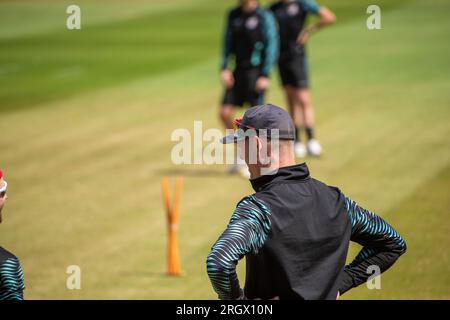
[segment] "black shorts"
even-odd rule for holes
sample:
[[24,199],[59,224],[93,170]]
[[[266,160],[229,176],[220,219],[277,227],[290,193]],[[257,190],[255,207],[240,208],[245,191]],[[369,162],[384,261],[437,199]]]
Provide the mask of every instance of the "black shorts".
[[289,85],[298,88],[309,88],[308,66],[307,57],[303,54],[296,54],[284,59],[280,59],[278,64],[280,77],[283,86]]
[[222,105],[230,105],[242,107],[247,103],[252,106],[260,105],[264,103],[264,91],[260,92],[256,91],[256,80],[260,77],[261,73],[259,69],[250,69],[248,70],[235,70],[233,74],[235,80],[234,85],[231,89],[227,89],[224,94],[222,102]]

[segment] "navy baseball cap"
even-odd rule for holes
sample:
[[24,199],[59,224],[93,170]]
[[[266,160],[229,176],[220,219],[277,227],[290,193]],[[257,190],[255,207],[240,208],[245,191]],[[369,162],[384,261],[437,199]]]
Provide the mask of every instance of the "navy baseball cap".
[[233,134],[224,137],[221,141],[223,144],[234,143],[251,136],[245,132],[252,128],[252,132],[257,135],[262,133],[266,135],[266,137],[270,138],[273,130],[278,130],[278,139],[283,140],[295,140],[295,129],[293,121],[289,114],[283,109],[277,106],[270,104],[261,105],[252,107],[246,111],[242,119],[236,119],[234,123],[238,126],[238,130]]

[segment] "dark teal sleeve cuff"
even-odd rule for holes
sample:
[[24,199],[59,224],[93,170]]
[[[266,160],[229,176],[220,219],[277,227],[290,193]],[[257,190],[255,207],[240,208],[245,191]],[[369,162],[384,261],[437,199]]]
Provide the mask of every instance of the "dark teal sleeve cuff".
[[302,8],[307,12],[315,14],[318,14],[320,7],[318,3],[314,0],[300,0],[299,2]]

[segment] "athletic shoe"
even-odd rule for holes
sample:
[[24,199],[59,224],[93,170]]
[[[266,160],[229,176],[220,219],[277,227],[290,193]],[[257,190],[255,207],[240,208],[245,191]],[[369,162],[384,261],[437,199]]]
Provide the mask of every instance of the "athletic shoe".
[[295,155],[298,157],[302,158],[306,157],[307,152],[306,147],[303,143],[299,142],[296,142],[294,146]]
[[307,144],[307,148],[309,155],[318,157],[319,156],[320,156],[322,152],[322,148],[318,140],[314,139],[310,139]]

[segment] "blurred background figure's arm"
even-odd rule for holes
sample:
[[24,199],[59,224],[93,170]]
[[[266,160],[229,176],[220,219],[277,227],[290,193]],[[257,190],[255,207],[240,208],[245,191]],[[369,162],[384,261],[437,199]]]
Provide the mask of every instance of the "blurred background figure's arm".
[[333,24],[336,20],[335,14],[329,9],[323,6],[318,6],[315,2],[305,1],[301,3],[303,3],[303,8],[307,11],[317,15],[319,17],[319,21],[304,29],[300,33],[297,40],[300,44],[304,45],[310,35],[325,26]]
[[223,39],[222,57],[221,68],[221,80],[225,88],[231,88],[234,84],[234,80],[233,73],[228,68],[228,61],[231,54],[232,48],[232,38],[230,21],[231,17],[231,12],[227,14],[225,29]]
[[272,69],[274,65],[277,61],[279,52],[279,42],[277,29],[275,19],[271,12],[266,12],[264,16],[264,27],[263,31],[265,44],[265,60],[262,68],[261,75],[258,79],[256,83],[256,91],[263,91],[268,88],[269,84],[269,76]]

